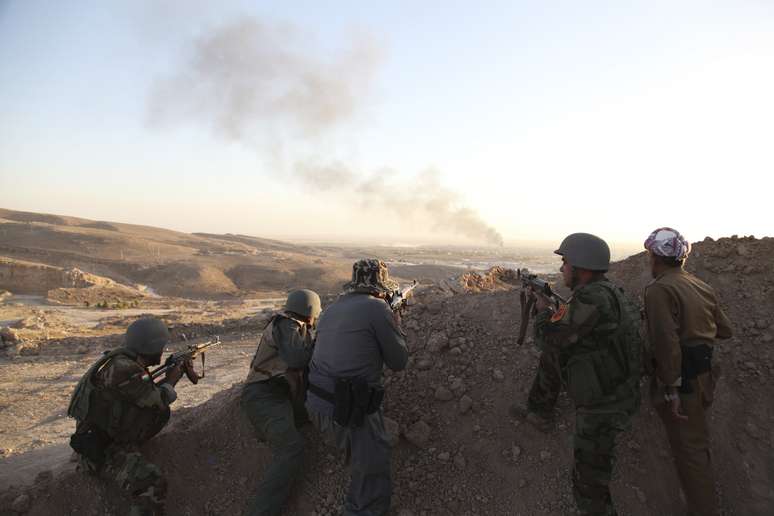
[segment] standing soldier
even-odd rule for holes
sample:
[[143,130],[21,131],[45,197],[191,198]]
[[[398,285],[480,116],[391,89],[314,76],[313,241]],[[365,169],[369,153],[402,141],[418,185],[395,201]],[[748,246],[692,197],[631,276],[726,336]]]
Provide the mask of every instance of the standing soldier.
[[555,408],[561,389],[561,372],[558,349],[546,349],[539,345],[541,351],[538,363],[538,368],[531,387],[529,393],[526,407],[518,403],[511,406],[510,411],[511,415],[525,420],[538,429],[544,432],[550,431],[554,427]]
[[387,514],[390,507],[392,488],[390,469],[390,445],[386,434],[381,406],[384,391],[380,381],[384,365],[393,370],[401,370],[406,366],[408,354],[398,314],[392,312],[384,298],[398,286],[389,279],[386,265],[380,260],[368,259],[356,262],[353,266],[352,281],[344,286],[345,292],[325,312],[319,322],[316,345],[310,366],[308,407],[312,421],[330,443],[346,451],[351,463],[351,481],[344,507],[344,514],[348,516],[359,515],[378,516]]
[[132,499],[129,515],[163,515],[167,483],[159,467],[145,459],[138,447],[157,434],[170,419],[170,405],[177,397],[174,387],[181,377],[183,370],[193,364],[178,365],[168,370],[164,379],[159,385],[152,382],[147,367],[160,363],[163,350],[169,341],[169,333],[163,322],[153,316],[134,321],[126,331],[124,346],[102,356],[81,378],[71,398],[68,414],[77,420],[76,432],[70,438],[71,447],[79,454],[81,467],[94,474],[99,474],[114,481],[131,495]]
[[264,330],[249,371],[241,397],[241,406],[255,430],[259,441],[266,441],[272,451],[272,461],[266,471],[248,511],[249,516],[272,516],[280,514],[288,498],[292,484],[300,469],[303,450],[303,439],[297,428],[308,420],[303,404],[305,392],[305,372],[312,354],[313,345],[312,330],[321,310],[321,303],[318,294],[310,290],[303,289],[290,292],[287,298],[284,311],[274,314]]
[[645,306],[648,334],[653,354],[655,372],[651,386],[654,403],[665,427],[690,513],[703,516],[718,514],[713,472],[709,447],[707,412],[714,397],[714,390],[719,371],[712,363],[713,347],[716,338],[725,339],[732,337],[730,322],[719,306],[716,294],[711,287],[682,268],[691,248],[690,244],[673,228],[660,228],[651,233],[644,244],[649,256],[649,264],[654,281],[645,289]]
[[585,515],[615,515],[609,488],[614,462],[614,448],[617,435],[629,427],[631,418],[640,405],[639,384],[642,347],[639,335],[639,314],[637,309],[604,274],[609,268],[610,253],[608,245],[601,238],[585,233],[574,233],[565,238],[555,253],[562,256],[563,282],[574,291],[569,303],[554,311],[550,302],[538,294],[536,304],[538,311],[535,322],[536,340],[544,349],[557,351],[563,380],[576,408],[574,447],[573,491],[579,511]]

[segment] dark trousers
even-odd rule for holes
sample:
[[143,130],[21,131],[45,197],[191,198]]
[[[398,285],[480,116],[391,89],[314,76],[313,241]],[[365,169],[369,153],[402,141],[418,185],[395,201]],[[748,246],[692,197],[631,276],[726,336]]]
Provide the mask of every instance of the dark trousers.
[[351,480],[344,504],[343,516],[383,516],[389,513],[392,493],[391,470],[391,448],[386,433],[382,411],[380,410],[367,416],[363,425],[356,428],[344,428],[334,422],[331,416],[310,411],[312,423],[321,433],[327,444],[336,447],[345,454],[345,459],[349,461],[351,472]]
[[254,428],[258,439],[267,443],[272,451],[272,460],[265,472],[247,512],[251,516],[272,516],[280,514],[289,497],[291,486],[298,476],[302,465],[303,447],[303,439],[296,427],[296,419],[287,384],[281,377],[270,380],[248,384],[243,389],[241,397],[241,407]]

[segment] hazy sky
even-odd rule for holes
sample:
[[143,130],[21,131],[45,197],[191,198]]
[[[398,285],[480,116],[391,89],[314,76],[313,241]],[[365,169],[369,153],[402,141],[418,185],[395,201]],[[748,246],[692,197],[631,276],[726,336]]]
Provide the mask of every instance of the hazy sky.
[[515,2],[322,2],[0,1],[0,207],[147,224],[189,231],[236,232],[272,237],[411,242],[498,241],[556,241],[571,232],[588,230],[616,243],[641,242],[653,228],[668,224],[693,240],[737,234],[774,235],[772,176],[774,167],[774,1]]

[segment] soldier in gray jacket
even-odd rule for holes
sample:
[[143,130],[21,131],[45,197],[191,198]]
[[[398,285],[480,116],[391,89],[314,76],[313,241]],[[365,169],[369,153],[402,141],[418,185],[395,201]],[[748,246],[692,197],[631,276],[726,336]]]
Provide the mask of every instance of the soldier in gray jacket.
[[369,259],[356,262],[353,266],[352,281],[344,286],[344,293],[325,312],[319,321],[316,344],[310,365],[308,398],[306,405],[313,423],[322,433],[326,440],[347,453],[351,468],[351,481],[344,505],[344,515],[383,515],[389,512],[392,489],[390,470],[390,447],[384,425],[381,403],[384,392],[380,381],[384,365],[393,370],[401,370],[406,366],[408,354],[398,315],[391,310],[384,297],[396,289],[397,284],[389,279],[386,265],[381,260]]
[[305,371],[312,354],[313,342],[311,331],[321,310],[320,297],[312,290],[296,290],[289,293],[284,310],[273,315],[265,329],[251,364],[241,397],[241,407],[255,429],[259,441],[267,441],[273,456],[248,510],[249,516],[275,516],[280,514],[288,498],[291,486],[300,469],[303,450],[303,439],[296,427],[308,420],[303,406],[305,389]]

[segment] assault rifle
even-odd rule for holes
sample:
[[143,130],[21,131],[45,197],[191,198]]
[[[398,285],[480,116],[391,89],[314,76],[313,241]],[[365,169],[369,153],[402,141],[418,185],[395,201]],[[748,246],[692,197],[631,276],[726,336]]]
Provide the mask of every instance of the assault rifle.
[[[205,376],[205,350],[211,347],[217,346],[221,344],[219,337],[217,335],[214,339],[201,344],[192,344],[188,346],[186,350],[176,352],[168,356],[164,364],[150,372],[149,377],[144,378],[152,381],[164,374],[170,369],[181,363],[188,379],[194,384],[197,384],[199,380]],[[196,372],[193,365],[193,361],[197,356],[201,356],[202,368],[200,375]]]
[[526,268],[524,269],[517,269],[517,278],[521,280],[522,288],[520,294],[521,322],[519,330],[518,345],[522,345],[524,341],[530,317],[536,315],[536,309],[535,304],[537,294],[545,297],[552,301],[556,310],[560,305],[568,302],[561,296],[552,290],[550,283],[529,272]]
[[406,306],[407,300],[413,290],[417,287],[418,283],[416,279],[408,286],[394,291],[387,295],[386,299],[391,309],[395,312],[400,312]]

